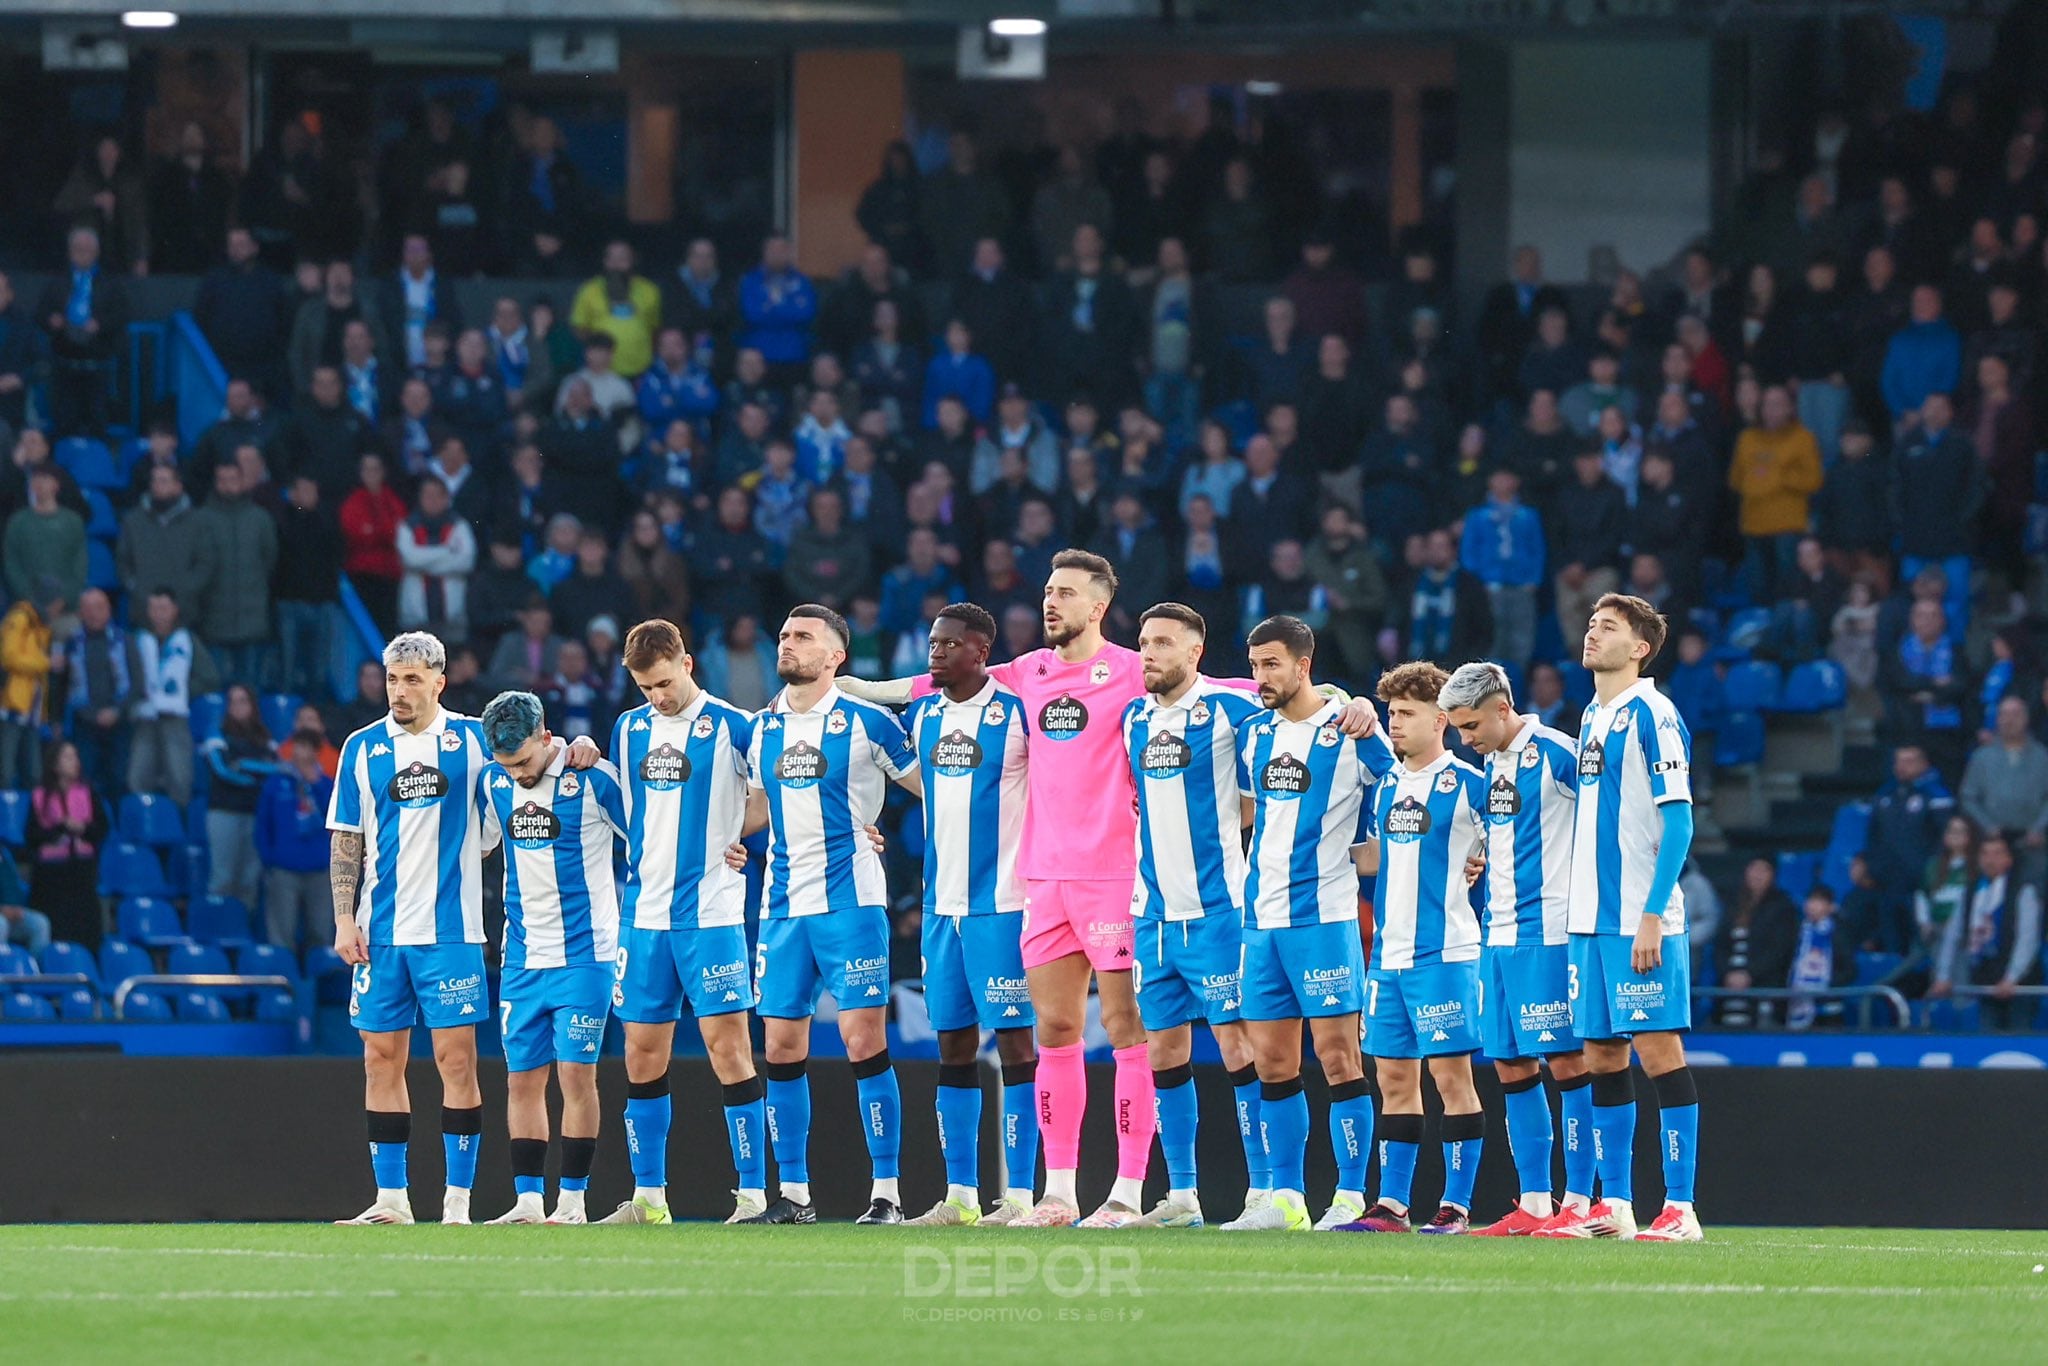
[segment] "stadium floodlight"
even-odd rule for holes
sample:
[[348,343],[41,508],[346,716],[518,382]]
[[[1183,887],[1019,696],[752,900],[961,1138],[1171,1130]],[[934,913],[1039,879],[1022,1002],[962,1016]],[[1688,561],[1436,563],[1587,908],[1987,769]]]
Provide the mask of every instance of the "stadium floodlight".
[[990,33],[998,37],[1008,38],[1023,37],[1039,37],[1045,34],[1048,26],[1045,20],[1036,18],[998,18],[991,21],[988,26]]
[[135,10],[122,12],[121,19],[123,26],[135,29],[170,29],[177,25],[179,17],[175,12],[160,10]]

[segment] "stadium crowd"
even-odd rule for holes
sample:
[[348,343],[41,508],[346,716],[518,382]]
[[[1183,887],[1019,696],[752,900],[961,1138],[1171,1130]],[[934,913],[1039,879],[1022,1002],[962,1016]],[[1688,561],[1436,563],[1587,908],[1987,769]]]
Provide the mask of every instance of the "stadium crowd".
[[[930,174],[896,144],[858,208],[870,245],[841,279],[810,280],[779,233],[740,263],[699,239],[676,261],[646,261],[579,210],[586,196],[550,122],[529,118],[486,147],[436,104],[386,158],[375,225],[348,206],[306,120],[290,121],[238,185],[212,163],[196,127],[145,177],[114,138],[97,141],[55,205],[68,227],[65,268],[29,307],[0,282],[0,501],[9,610],[0,625],[0,789],[34,789],[26,894],[5,899],[12,935],[97,941],[80,893],[118,794],[206,795],[211,891],[265,903],[278,942],[325,933],[323,796],[339,739],[385,712],[380,671],[366,664],[353,697],[328,696],[330,609],[345,573],[382,632],[425,627],[450,642],[449,708],[473,715],[500,688],[535,690],[555,732],[601,736],[632,697],[620,640],[643,617],[686,623],[705,687],[747,710],[776,692],[772,628],[791,602],[823,602],[851,621],[850,671],[872,679],[918,671],[936,609],[964,597],[995,614],[1003,659],[1040,643],[1039,588],[1057,549],[1083,545],[1112,559],[1124,580],[1107,633],[1131,644],[1138,610],[1168,598],[1193,605],[1222,637],[1283,611],[1321,634],[1323,671],[1359,690],[1399,659],[1500,660],[1549,724],[1585,700],[1575,641],[1595,599],[1618,588],[1662,607],[1678,642],[1654,670],[1704,746],[1722,721],[1730,662],[1833,660],[1896,752],[1849,895],[1794,904],[1765,865],[1725,892],[1717,966],[1733,987],[1838,982],[1858,947],[1895,951],[1916,990],[2038,982],[2048,819],[2048,687],[2035,640],[2045,534],[2035,521],[2048,307],[2048,106],[2031,102],[1995,124],[1964,83],[1933,114],[1825,115],[1800,148],[1764,158],[1723,226],[1656,267],[1567,288],[1524,246],[1473,316],[1456,306],[1441,242],[1416,230],[1371,283],[1340,254],[1310,176],[1221,121],[1184,146],[1148,138],[1134,119],[1101,144],[1000,159],[963,128]],[[129,313],[123,275],[203,272],[194,316],[231,377],[223,413],[188,447],[168,416],[131,441],[132,472],[103,507],[53,453],[62,439],[105,431],[106,373]],[[453,283],[487,271],[560,281],[464,317]],[[262,691],[306,697],[280,749],[256,708]],[[189,742],[195,698],[226,688],[225,717]],[[93,539],[112,539],[115,591],[88,586]],[[896,936],[915,976],[916,911]]]

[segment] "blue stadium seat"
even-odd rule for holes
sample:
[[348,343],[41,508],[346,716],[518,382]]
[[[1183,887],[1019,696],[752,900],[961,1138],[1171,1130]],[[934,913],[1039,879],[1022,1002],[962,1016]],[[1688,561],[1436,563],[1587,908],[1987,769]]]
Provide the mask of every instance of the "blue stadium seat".
[[1783,851],[1778,854],[1776,864],[1778,884],[1796,904],[1801,903],[1814,885],[1820,860],[1819,853],[1807,851]]
[[262,696],[259,704],[261,717],[266,728],[274,739],[281,744],[290,736],[296,712],[302,704],[302,699],[294,694],[274,693]]
[[56,1009],[47,999],[27,992],[15,990],[0,996],[0,1016],[10,1021],[31,1022],[53,1022],[56,1018]]
[[1557,667],[1561,675],[1565,700],[1575,709],[1583,708],[1593,698],[1594,686],[1591,674],[1576,658],[1558,661]]
[[1840,666],[1831,660],[1814,660],[1795,666],[1787,676],[1778,699],[1766,709],[1789,713],[1812,714],[1835,710],[1847,705],[1847,677]]
[[19,848],[26,842],[31,796],[28,792],[0,791],[0,844]]
[[1851,877],[1851,861],[1862,852],[1866,841],[1870,814],[1870,804],[1863,802],[1852,802],[1837,808],[1829,841],[1823,854],[1820,877],[1841,898],[1854,886]]
[[98,1004],[96,994],[88,988],[76,987],[47,996],[53,1005],[59,1018],[67,1022],[89,1022],[97,1018]]
[[26,949],[7,944],[0,944],[0,975],[34,975],[42,971],[35,959]]
[[1747,607],[1730,612],[1719,644],[1721,648],[1738,652],[1743,657],[1750,655],[1763,643],[1771,624],[1771,610],[1766,607]]
[[304,954],[304,977],[315,985],[318,1004],[345,1004],[350,993],[351,970],[331,945],[310,946]]
[[1763,756],[1765,739],[1763,722],[1759,712],[1745,710],[1731,710],[1723,718],[1720,729],[1716,735],[1715,763],[1719,767],[1733,767],[1760,762]]
[[102,489],[88,488],[82,492],[88,507],[87,534],[91,537],[112,543],[119,535],[119,524],[110,501]]
[[103,441],[87,437],[70,437],[57,443],[54,453],[57,463],[67,471],[83,489],[112,489],[121,487],[123,482],[116,467],[112,452]]
[[187,909],[187,931],[195,940],[229,949],[244,947],[252,942],[249,909],[239,899],[222,895],[201,894],[191,897]]
[[1935,1032],[1976,1032],[1980,1026],[1980,1008],[1975,1000],[1940,1000],[1925,1003],[1925,1028]]
[[154,849],[119,840],[109,842],[100,859],[99,892],[110,897],[165,896],[171,891]]
[[261,988],[254,991],[253,1018],[259,1022],[272,1023],[292,1023],[300,1017],[296,997],[291,991],[279,988]]
[[1853,984],[1859,986],[1871,986],[1883,981],[1897,970],[1903,960],[1899,954],[1876,951],[1858,951],[1855,961],[1856,972]]
[[97,539],[89,539],[87,543],[87,584],[108,593],[114,593],[122,586],[117,564],[111,544]]
[[117,927],[121,939],[155,948],[167,948],[184,943],[186,936],[175,908],[168,902],[156,896],[133,896],[120,901],[117,911]]
[[155,973],[155,967],[151,956],[142,948],[118,938],[112,938],[103,942],[99,955],[99,976],[102,987],[110,996],[126,978]]
[[210,974],[229,975],[232,969],[227,953],[217,946],[187,940],[172,947],[167,959],[167,972],[180,975]]
[[167,878],[175,894],[189,896],[203,895],[209,882],[210,852],[205,844],[180,843],[168,849],[165,854]]
[[219,1024],[229,1023],[231,1018],[225,1003],[217,994],[203,989],[187,989],[177,993],[175,997],[176,1014],[179,1022]]
[[48,974],[83,974],[95,992],[99,989],[100,978],[98,966],[91,954],[80,945],[66,941],[53,941],[40,956],[41,969]]
[[118,809],[118,831],[121,838],[131,843],[161,848],[185,843],[185,819],[174,802],[162,795],[130,793],[122,797]]
[[130,992],[125,1001],[121,1018],[127,1022],[150,1023],[169,1023],[172,1017],[169,1001],[150,989],[138,987]]
[[220,693],[209,693],[193,697],[190,702],[190,725],[196,743],[218,736],[225,710],[225,696]]
[[295,983],[299,978],[299,967],[289,950],[266,943],[257,943],[241,948],[235,955],[235,972],[252,976],[267,975],[281,976]]
[[1724,702],[1729,711],[1759,711],[1771,709],[1777,702],[1781,691],[1780,671],[1775,664],[1753,660],[1729,666],[1724,683]]

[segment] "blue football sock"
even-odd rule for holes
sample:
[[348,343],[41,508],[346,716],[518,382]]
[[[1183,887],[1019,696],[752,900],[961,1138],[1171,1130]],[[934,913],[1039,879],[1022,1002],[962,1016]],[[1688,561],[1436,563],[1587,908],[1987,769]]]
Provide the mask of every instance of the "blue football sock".
[[764,1190],[766,1182],[766,1153],[764,1142],[767,1131],[763,1084],[759,1077],[751,1077],[744,1081],[723,1086],[724,1109],[730,1148],[733,1156],[738,1188],[744,1190]]
[[1412,1205],[1412,1185],[1423,1132],[1423,1117],[1418,1114],[1382,1115],[1379,1126],[1382,1136],[1379,1146],[1381,1173],[1380,1199],[1404,1207]]
[[482,1106],[457,1108],[443,1106],[442,1117],[447,1186],[467,1190],[473,1186],[481,1144]]
[[1336,1188],[1363,1193],[1371,1154],[1374,1123],[1374,1103],[1367,1082],[1361,1079],[1332,1086],[1329,1122],[1337,1169]]
[[983,1098],[976,1064],[940,1064],[936,1092],[936,1107],[940,1140],[948,1184],[979,1189],[978,1144]]
[[1697,1140],[1699,1109],[1696,1084],[1688,1067],[1682,1067],[1654,1079],[1660,1102],[1663,1139],[1661,1146],[1667,1202],[1689,1203],[1693,1202],[1697,1159]]
[[779,1178],[782,1183],[808,1184],[808,1142],[811,1125],[811,1094],[803,1060],[791,1064],[767,1064],[766,1113]]
[[872,1174],[875,1179],[898,1178],[901,1131],[901,1105],[898,1081],[885,1050],[853,1065],[863,1129],[871,1159]]
[[1197,1143],[1199,1111],[1191,1064],[1183,1064],[1177,1067],[1154,1071],[1155,1104],[1161,1148],[1167,1168],[1169,1189],[1192,1190],[1197,1187]]
[[1625,1071],[1599,1074],[1593,1080],[1593,1129],[1602,1199],[1632,1201],[1633,1144],[1636,1115],[1632,1073]]
[[1303,1191],[1305,1184],[1304,1174],[1310,1111],[1299,1075],[1282,1082],[1262,1083],[1260,1112],[1273,1189]]
[[1020,1064],[1003,1064],[1003,1135],[1006,1181],[1007,1187],[1027,1190],[1035,1187],[1040,1137],[1037,1104],[1036,1064],[1035,1060]]
[[1475,1112],[1461,1115],[1445,1115],[1441,1122],[1441,1130],[1446,1182],[1441,1203],[1456,1206],[1470,1213],[1474,1186],[1482,1156],[1485,1121],[1484,1113]]
[[410,1113],[368,1111],[366,1115],[370,1152],[376,1186],[381,1190],[403,1190],[407,1188],[410,1120]]
[[1233,1087],[1241,1142],[1245,1153],[1248,1189],[1269,1189],[1271,1185],[1270,1169],[1261,1122],[1261,1091],[1254,1066],[1248,1065],[1229,1074]]
[[1565,1193],[1591,1199],[1596,1175],[1595,1149],[1592,1140],[1593,1107],[1590,1074],[1582,1074],[1576,1078],[1559,1084],[1563,1123]]
[[1521,1194],[1549,1194],[1552,1189],[1552,1158],[1555,1139],[1553,1121],[1540,1071],[1535,1076],[1503,1085],[1507,1133]]
[[666,1161],[672,1117],[672,1103],[668,1076],[665,1071],[661,1078],[647,1082],[630,1082],[625,1107],[624,1125],[629,1148],[629,1160],[636,1187],[655,1189],[666,1186]]

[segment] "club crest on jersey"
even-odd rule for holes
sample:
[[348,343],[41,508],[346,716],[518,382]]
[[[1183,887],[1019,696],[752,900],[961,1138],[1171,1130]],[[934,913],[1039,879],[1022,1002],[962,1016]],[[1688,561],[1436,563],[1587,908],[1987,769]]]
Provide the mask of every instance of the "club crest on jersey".
[[1523,749],[1520,760],[1520,766],[1524,768],[1533,768],[1538,766],[1541,761],[1541,756],[1537,748],[1532,744]]
[[824,729],[827,734],[834,735],[841,735],[847,731],[848,725],[846,713],[834,710],[826,719]]
[[1617,712],[1610,726],[1610,731],[1617,734],[1624,732],[1627,728],[1631,718],[1631,712],[1629,708],[1625,707]]
[[1318,730],[1315,743],[1321,747],[1334,747],[1341,741],[1341,734],[1337,727],[1330,725],[1325,725]]
[[1000,726],[1004,723],[1007,713],[1005,706],[1000,700],[991,700],[984,709],[983,716],[984,723],[993,726]]
[[1170,732],[1164,732],[1149,739],[1140,754],[1140,766],[1147,777],[1169,779],[1189,768],[1192,762],[1192,749],[1181,737]]
[[575,797],[580,790],[581,782],[574,772],[564,774],[559,783],[559,794],[566,797]]
[[537,848],[553,843],[561,834],[561,822],[552,810],[542,807],[536,801],[530,801],[512,812],[507,831],[510,842],[518,848]]
[[1604,771],[1604,746],[1597,742],[1586,745],[1581,751],[1579,757],[1579,776],[1582,782],[1593,782],[1599,780]]
[[387,788],[387,795],[392,802],[404,808],[417,809],[432,806],[449,792],[449,784],[445,774],[437,768],[416,761],[407,767],[394,773]]
[[1088,723],[1088,711],[1082,703],[1065,694],[1046,704],[1039,716],[1039,730],[1046,738],[1056,741],[1070,740],[1082,732]]
[[1111,667],[1107,661],[1098,661],[1090,669],[1090,680],[1093,685],[1099,686],[1107,683],[1111,676]]
[[455,731],[444,731],[440,738],[440,746],[443,751],[450,752],[455,752],[460,750],[462,746],[462,738],[460,733]]
[[691,733],[696,738],[702,739],[711,737],[714,731],[714,721],[708,716],[700,716],[693,725]]
[[691,775],[692,767],[686,753],[671,743],[665,742],[660,746],[650,749],[643,759],[640,776],[647,787],[655,791],[669,791],[685,783]]
[[928,763],[931,768],[943,776],[965,776],[980,766],[985,755],[977,739],[962,730],[957,729],[940,738],[933,746]]
[[1431,830],[1432,822],[1428,806],[1412,797],[1405,797],[1393,805],[1382,823],[1382,831],[1389,840],[1402,844],[1417,842]]
[[1197,700],[1190,712],[1190,722],[1196,726],[1203,726],[1209,723],[1211,716],[1211,711],[1208,703],[1204,700]]
[[814,786],[825,777],[828,771],[828,763],[822,751],[807,742],[800,741],[782,752],[775,763],[775,773],[778,781],[790,789],[801,790]]
[[1309,792],[1312,780],[1310,772],[1301,760],[1289,754],[1283,754],[1268,762],[1260,772],[1259,789],[1274,800],[1295,800]]
[[1459,782],[1457,774],[1452,770],[1447,768],[1439,774],[1434,784],[1435,791],[1441,794],[1449,794],[1456,790]]
[[1496,823],[1511,822],[1519,813],[1522,806],[1522,799],[1518,788],[1505,774],[1494,780],[1488,791],[1488,817]]

